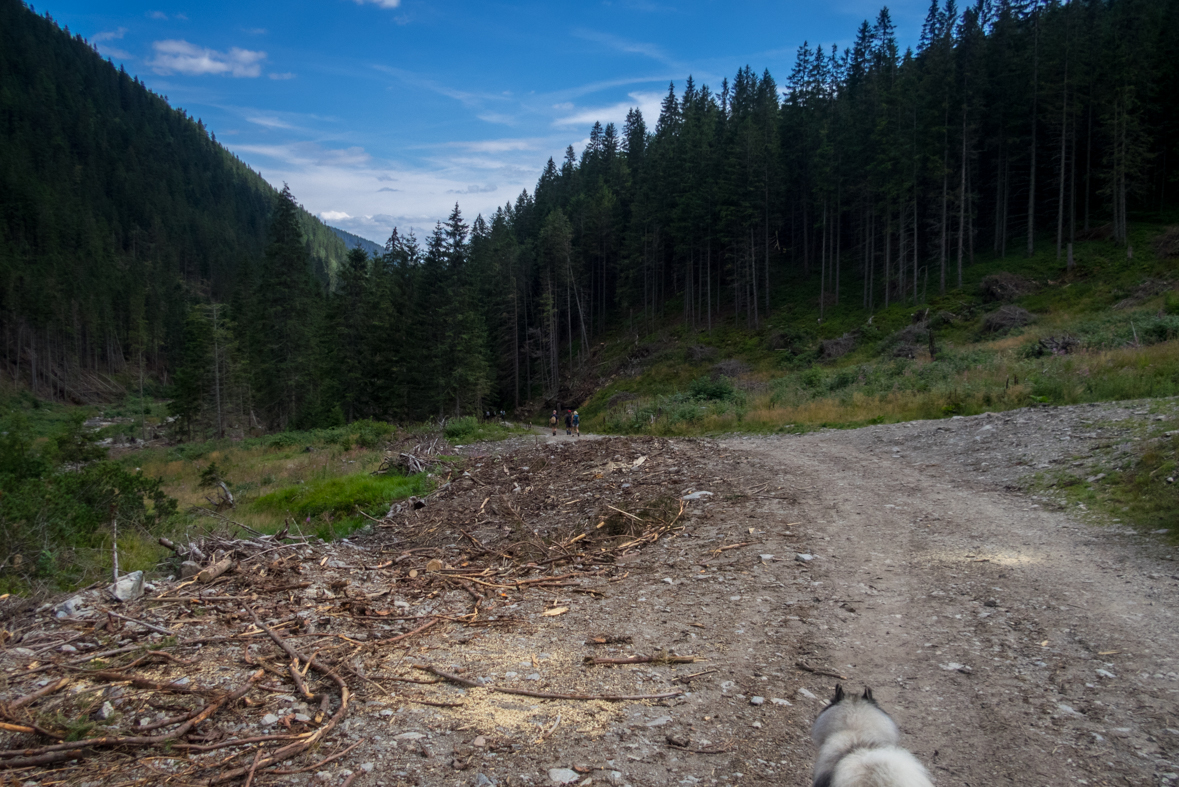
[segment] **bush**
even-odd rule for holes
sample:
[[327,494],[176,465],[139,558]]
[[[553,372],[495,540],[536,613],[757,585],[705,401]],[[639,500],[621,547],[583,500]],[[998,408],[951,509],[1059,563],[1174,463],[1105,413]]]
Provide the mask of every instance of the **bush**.
[[465,440],[477,430],[479,424],[477,419],[473,416],[465,416],[460,418],[452,419],[445,424],[443,431],[448,440],[454,441],[459,440]]
[[155,530],[177,511],[177,503],[162,491],[161,482],[107,461],[92,461],[74,470],[60,464],[60,460],[98,455],[75,418],[58,437],[38,449],[28,435],[27,426],[10,420],[0,437],[0,558],[3,574],[23,580],[46,579],[65,586],[84,579],[87,560],[84,552],[96,549],[109,541],[108,530],[114,520],[123,532]]
[[712,379],[706,375],[692,381],[688,387],[688,394],[691,399],[702,401],[729,401],[736,397],[737,391],[731,379],[723,376]]

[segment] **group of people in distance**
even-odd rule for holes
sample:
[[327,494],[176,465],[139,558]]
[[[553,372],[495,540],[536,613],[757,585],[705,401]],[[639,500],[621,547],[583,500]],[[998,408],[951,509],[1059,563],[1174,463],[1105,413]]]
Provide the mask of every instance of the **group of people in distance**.
[[[567,435],[580,436],[579,425],[579,415],[577,411],[567,409],[564,418],[565,431]],[[549,425],[552,430],[552,435],[556,436],[560,418],[559,420],[558,410],[554,409],[549,420]]]

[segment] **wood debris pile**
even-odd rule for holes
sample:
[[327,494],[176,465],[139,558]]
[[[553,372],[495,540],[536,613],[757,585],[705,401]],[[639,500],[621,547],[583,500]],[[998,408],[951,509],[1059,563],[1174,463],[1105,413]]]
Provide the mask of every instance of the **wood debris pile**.
[[[145,585],[142,597],[119,603],[103,588],[91,588],[56,603],[36,607],[13,600],[0,601],[0,665],[6,680],[0,695],[0,769],[19,779],[50,774],[56,782],[105,784],[115,776],[124,784],[218,784],[312,771],[345,757],[361,739],[344,730],[358,699],[448,706],[423,692],[443,681],[468,685],[471,680],[429,663],[428,653],[446,632],[489,627],[527,629],[523,603],[537,590],[600,597],[605,581],[626,577],[625,559],[644,547],[680,533],[694,504],[682,498],[700,488],[722,493],[725,482],[696,476],[669,441],[651,439],[542,445],[528,442],[513,453],[468,456],[443,466],[435,492],[376,523],[368,534],[326,545],[285,533],[167,545],[198,572]],[[613,700],[655,699],[669,694],[565,692],[490,688],[537,698]]]

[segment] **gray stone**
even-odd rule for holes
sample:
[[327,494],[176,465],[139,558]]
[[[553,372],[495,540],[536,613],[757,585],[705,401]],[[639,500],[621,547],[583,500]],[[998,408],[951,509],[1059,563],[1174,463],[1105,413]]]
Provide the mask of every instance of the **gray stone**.
[[771,698],[771,703],[778,706],[791,706],[792,704],[788,700],[780,698]]
[[272,725],[278,722],[280,718],[276,715],[271,713],[267,713],[262,719],[262,723],[265,725]]
[[811,692],[805,688],[800,688],[797,690],[797,694],[808,699],[816,700],[819,698]]
[[1116,678],[1116,675],[1113,673],[1104,669],[1097,669],[1096,674],[1101,677],[1111,679]]
[[645,723],[645,726],[650,728],[663,726],[671,722],[672,720],[671,716],[664,715],[651,720]]
[[296,713],[294,716],[295,720],[299,722],[306,723],[310,722],[312,718],[308,715],[303,713]]
[[534,681],[539,681],[541,677],[539,673],[534,672],[525,676],[525,680]]
[[548,777],[552,783],[561,785],[566,784],[571,784],[580,780],[581,776],[569,768],[551,768],[548,772]]
[[84,605],[84,599],[80,596],[74,596],[52,607],[55,617],[61,619],[74,616]]
[[200,564],[194,561],[186,560],[181,563],[180,572],[180,576],[182,580],[190,579],[196,576],[201,570]]
[[135,571],[120,577],[109,589],[112,595],[119,601],[124,602],[140,598],[143,594],[144,575],[142,571]]
[[713,493],[709,491],[697,491],[682,497],[683,500],[688,501],[700,500],[713,496]]
[[497,782],[493,779],[481,773],[477,773],[474,782],[474,787],[497,787]]
[[795,559],[799,562],[809,562],[814,560],[815,556],[811,554],[807,553],[797,553]]
[[407,732],[394,736],[396,740],[414,741],[426,737],[425,734],[417,732]]
[[58,650],[63,653],[70,654],[77,652],[77,648],[69,644],[63,644]]
[[760,706],[764,704],[765,698],[761,696],[753,696],[750,700],[750,704],[756,706]]
[[104,701],[97,714],[97,719],[104,721],[108,720],[114,716],[116,712],[114,705],[109,701]]

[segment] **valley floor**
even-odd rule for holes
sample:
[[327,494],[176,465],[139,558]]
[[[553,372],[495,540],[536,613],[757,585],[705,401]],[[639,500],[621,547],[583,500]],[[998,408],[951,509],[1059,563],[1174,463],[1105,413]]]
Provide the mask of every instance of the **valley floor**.
[[[356,743],[345,757],[300,775],[259,774],[254,783],[355,785],[740,784],[808,785],[813,754],[808,728],[837,682],[870,688],[939,785],[1169,785],[1179,780],[1179,576],[1169,544],[1115,525],[1097,525],[1050,499],[1019,491],[1032,473],[1089,462],[1091,453],[1139,440],[1160,412],[1175,413],[1175,400],[1009,412],[794,436],[695,439],[526,437],[465,448],[470,469],[418,511],[397,512],[367,537],[300,550],[285,568],[308,584],[271,610],[272,624],[303,615],[290,637],[347,635],[355,650],[331,656],[357,696],[321,748],[281,767],[306,766]],[[527,591],[502,575],[521,561],[486,562],[535,536],[572,555],[577,531],[591,534],[620,507],[652,520],[655,500],[675,500],[704,490],[640,548],[595,547],[544,574],[559,579]],[[261,580],[242,570],[205,602],[222,615],[183,618],[150,600],[124,614],[170,627],[187,638],[258,633],[231,599],[270,605],[248,586]],[[214,739],[314,729],[313,708],[299,703],[289,685],[209,720]],[[156,679],[241,683],[252,670],[240,641],[180,652],[203,666],[190,669],[168,662],[152,667]],[[21,783],[165,783],[149,757],[135,764],[127,754],[103,754],[107,776],[66,764],[19,772]],[[67,635],[81,624],[30,609],[8,613],[9,630]],[[9,647],[3,652],[7,700],[35,689],[27,674],[34,649]],[[434,584],[408,566],[435,553],[448,567],[487,566],[483,573]],[[660,654],[697,655],[698,663],[587,664],[584,659]],[[168,783],[197,783],[189,761],[171,761]],[[493,692],[493,686],[600,699],[545,699]],[[416,663],[477,685],[405,683],[435,678]],[[653,695],[679,692],[677,697],[629,702],[600,700],[602,695]],[[395,644],[389,638],[433,620],[430,629]],[[33,737],[9,734],[8,749],[37,744]],[[273,650],[268,639],[253,637],[256,657]],[[266,680],[282,684],[283,658]],[[184,598],[166,581],[156,591]],[[96,648],[115,645],[87,632]],[[462,625],[476,598],[480,613]]]

